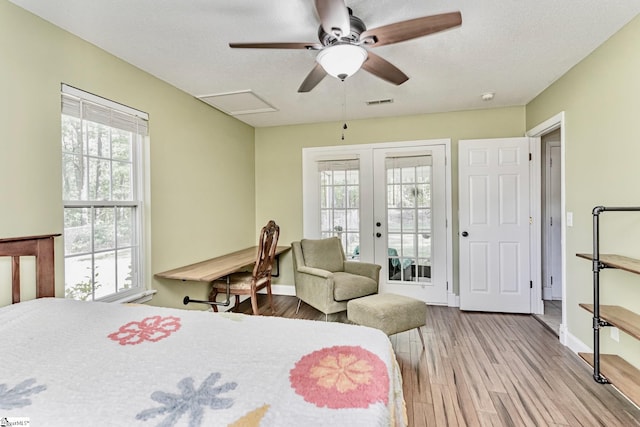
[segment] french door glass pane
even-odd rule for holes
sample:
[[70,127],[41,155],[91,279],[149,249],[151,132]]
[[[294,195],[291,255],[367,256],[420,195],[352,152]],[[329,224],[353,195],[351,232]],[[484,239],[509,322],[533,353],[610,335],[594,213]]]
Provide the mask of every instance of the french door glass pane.
[[389,280],[396,281],[430,281],[431,273],[431,217],[430,213],[431,205],[431,194],[430,189],[432,178],[431,156],[427,155],[417,156],[387,158],[385,162],[386,171],[387,201],[387,240],[389,269]]
[[318,170],[320,174],[320,216],[321,234],[323,238],[335,236],[340,237],[347,259],[359,259],[359,231],[360,187],[359,160],[338,160],[336,161],[318,161]]

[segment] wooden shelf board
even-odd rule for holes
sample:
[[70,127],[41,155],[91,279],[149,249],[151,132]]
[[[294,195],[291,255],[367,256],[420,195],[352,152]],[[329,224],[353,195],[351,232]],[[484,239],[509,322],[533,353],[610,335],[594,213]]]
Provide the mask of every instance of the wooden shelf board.
[[[600,262],[606,266],[611,268],[615,268],[638,274],[640,274],[640,260],[620,255],[612,254],[600,254],[599,257]],[[584,259],[593,260],[593,254],[582,253],[578,253],[576,256]]]
[[[637,405],[640,405],[640,370],[636,368],[617,355],[605,354],[600,354],[600,368],[601,374],[607,378],[609,382],[622,392],[628,398]],[[592,366],[594,365],[593,354],[589,353],[579,353],[579,356]]]
[[[600,305],[600,318],[604,320],[637,339],[640,339],[640,315],[620,306],[606,305]],[[578,305],[591,313],[594,311],[593,304],[586,304],[582,303]]]

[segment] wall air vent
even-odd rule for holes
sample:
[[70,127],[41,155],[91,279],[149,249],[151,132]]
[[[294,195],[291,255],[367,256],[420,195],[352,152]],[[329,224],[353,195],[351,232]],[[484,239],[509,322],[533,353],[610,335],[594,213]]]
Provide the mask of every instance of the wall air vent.
[[375,105],[389,104],[394,102],[394,100],[390,98],[388,99],[382,99],[378,100],[366,101],[366,105],[370,106]]

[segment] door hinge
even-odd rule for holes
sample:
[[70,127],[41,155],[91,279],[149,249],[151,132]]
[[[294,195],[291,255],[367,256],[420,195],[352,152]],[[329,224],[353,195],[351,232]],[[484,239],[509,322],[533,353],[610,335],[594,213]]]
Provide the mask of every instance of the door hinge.
[[534,282],[530,281],[530,289],[534,288],[533,287],[533,283]]
[[553,276],[551,276],[550,279],[550,284],[553,285]]
[[550,226],[553,226],[553,217],[550,217]]
[[529,161],[532,161],[532,153],[529,153]]
[[446,285],[447,292],[449,289],[449,284],[447,280]]

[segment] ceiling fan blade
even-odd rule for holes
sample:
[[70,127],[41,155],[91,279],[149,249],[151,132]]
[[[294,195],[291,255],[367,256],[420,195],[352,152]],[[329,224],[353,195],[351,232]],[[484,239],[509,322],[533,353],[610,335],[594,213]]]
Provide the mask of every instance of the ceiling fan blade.
[[327,74],[323,67],[319,64],[316,64],[314,68],[310,72],[302,83],[297,92],[308,92],[312,90]]
[[278,49],[301,49],[314,50],[321,49],[323,46],[319,43],[290,43],[284,42],[286,43],[229,43],[230,48],[255,48]]
[[367,45],[374,46],[381,46],[400,42],[428,35],[461,25],[462,20],[460,11],[448,13],[428,16],[399,22],[364,31],[360,37]]
[[362,68],[372,74],[384,80],[394,84],[399,85],[407,81],[409,77],[391,63],[379,56],[369,51],[368,54],[368,59],[363,63]]
[[347,36],[350,34],[350,20],[348,10],[343,0],[315,0],[315,4],[321,23],[323,30],[328,34],[334,35],[338,37]]

